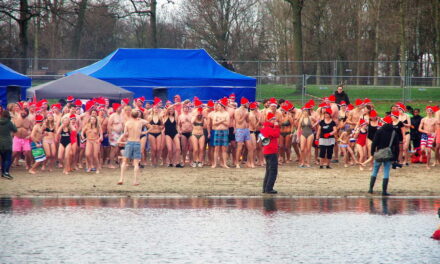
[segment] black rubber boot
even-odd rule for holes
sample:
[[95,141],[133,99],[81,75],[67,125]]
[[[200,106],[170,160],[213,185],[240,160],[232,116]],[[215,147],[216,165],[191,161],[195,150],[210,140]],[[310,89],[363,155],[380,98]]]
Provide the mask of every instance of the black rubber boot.
[[387,192],[388,185],[389,179],[383,179],[382,190],[383,188],[382,195],[384,196],[388,196],[391,194]]
[[373,192],[373,188],[375,184],[376,178],[377,177],[371,177],[370,180],[370,185],[368,193],[372,194]]

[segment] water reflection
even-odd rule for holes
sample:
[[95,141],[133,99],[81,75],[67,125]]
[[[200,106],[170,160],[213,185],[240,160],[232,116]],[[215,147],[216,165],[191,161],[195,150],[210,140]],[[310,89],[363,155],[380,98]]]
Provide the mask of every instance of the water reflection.
[[229,208],[247,210],[259,210],[266,214],[270,214],[281,212],[299,214],[313,214],[317,213],[321,214],[345,212],[381,214],[385,215],[406,214],[416,214],[420,212],[433,212],[440,208],[440,199],[411,198],[411,199],[381,197],[377,198],[141,198],[143,197],[135,198],[124,197],[116,198],[92,198],[88,197],[78,198],[16,198],[4,197],[0,199],[0,213],[23,212],[40,208],[76,207],[85,209],[100,208],[150,208],[183,209],[196,209]]
[[413,263],[440,263],[439,243],[429,238],[438,222],[436,212],[440,205],[440,199],[354,198],[227,198],[220,199],[196,198],[11,198],[0,198],[0,263],[198,263]]

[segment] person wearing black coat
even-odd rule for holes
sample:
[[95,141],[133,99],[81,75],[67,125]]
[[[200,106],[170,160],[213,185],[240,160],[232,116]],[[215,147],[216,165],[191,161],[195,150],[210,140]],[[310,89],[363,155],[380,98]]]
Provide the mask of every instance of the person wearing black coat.
[[343,90],[343,86],[338,86],[338,87],[334,94],[335,96],[335,103],[339,105],[341,103],[339,102],[345,101],[345,102],[348,106],[350,103],[350,101],[348,95]]
[[9,171],[12,161],[12,138],[11,133],[17,132],[17,128],[11,121],[10,113],[6,110],[1,113],[0,124],[0,146],[1,168],[1,177],[7,179],[11,180],[14,178],[10,175]]
[[370,180],[370,187],[368,193],[373,193],[373,189],[376,179],[378,173],[382,164],[384,167],[384,174],[382,188],[382,195],[390,195],[387,191],[389,179],[390,169],[392,162],[397,160],[399,152],[399,139],[396,133],[395,134],[392,143],[391,140],[394,129],[392,124],[393,122],[392,117],[388,116],[383,119],[385,123],[382,127],[378,129],[373,140],[371,147],[371,153],[372,157],[378,150],[389,147],[391,141],[391,149],[393,154],[393,158],[389,161],[381,162],[374,161],[373,169]]

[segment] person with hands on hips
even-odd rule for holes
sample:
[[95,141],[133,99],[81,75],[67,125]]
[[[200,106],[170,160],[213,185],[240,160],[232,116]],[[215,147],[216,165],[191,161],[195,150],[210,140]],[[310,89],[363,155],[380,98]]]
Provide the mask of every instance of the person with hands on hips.
[[266,161],[266,171],[263,183],[263,193],[271,194],[275,194],[278,192],[273,189],[277,176],[278,172],[278,139],[280,136],[280,128],[278,123],[274,114],[270,112],[267,115],[267,121],[263,124],[263,128],[259,131],[264,137],[270,140],[269,144],[263,146],[263,153],[265,157]]
[[332,119],[331,114],[332,116],[332,110],[328,107],[324,113],[324,119],[319,122],[317,130],[317,135],[319,135],[319,145],[320,169],[322,169],[325,165],[327,169],[331,169],[330,164],[330,160],[332,159],[334,144],[335,146],[335,134],[337,133],[337,129],[336,124]]

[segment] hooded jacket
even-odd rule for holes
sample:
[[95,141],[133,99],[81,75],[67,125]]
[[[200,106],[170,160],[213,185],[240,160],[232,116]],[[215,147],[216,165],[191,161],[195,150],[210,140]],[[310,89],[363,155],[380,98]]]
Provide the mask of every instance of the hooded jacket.
[[9,119],[1,118],[0,119],[0,150],[12,150],[12,138],[11,133],[13,133],[17,132],[17,128],[16,127]]
[[[377,131],[373,140],[371,148],[371,155],[374,155],[375,152],[381,149],[387,148],[389,146],[394,129],[392,125],[390,124],[386,124],[377,130]],[[399,138],[397,133],[395,133],[394,139],[392,145],[391,144],[391,149],[393,153],[393,161],[397,160],[397,158],[399,154]]]
[[340,104],[341,101],[345,101],[347,105],[351,103],[350,102],[348,95],[344,92],[346,91],[342,91],[342,93],[338,93],[338,91],[335,91],[334,96],[335,94],[335,102],[336,104]]
[[268,145],[264,146],[263,147],[263,154],[267,155],[272,154],[277,154],[278,152],[278,139],[280,135],[280,130],[279,126],[275,126],[273,123],[269,122],[264,122],[263,127],[260,131],[261,134],[265,137],[270,139],[270,143]]

